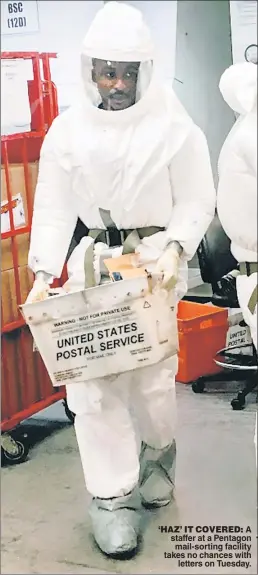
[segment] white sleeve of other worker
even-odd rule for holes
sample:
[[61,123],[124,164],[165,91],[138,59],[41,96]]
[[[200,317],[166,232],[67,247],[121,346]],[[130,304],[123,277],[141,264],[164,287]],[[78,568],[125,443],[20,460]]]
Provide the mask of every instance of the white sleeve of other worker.
[[30,267],[34,273],[41,270],[55,277],[60,278],[77,220],[72,194],[69,166],[67,164],[67,158],[64,147],[65,133],[61,115],[53,123],[44,140],[41,151],[39,167],[39,173],[35,196],[30,246],[28,262]]
[[170,164],[170,174],[172,187],[173,207],[172,215],[170,223],[168,227],[168,240],[177,241],[180,243],[184,251],[183,255],[188,261],[193,257],[213,218],[215,212],[216,196],[207,141],[201,129],[194,125],[190,133],[185,142]]

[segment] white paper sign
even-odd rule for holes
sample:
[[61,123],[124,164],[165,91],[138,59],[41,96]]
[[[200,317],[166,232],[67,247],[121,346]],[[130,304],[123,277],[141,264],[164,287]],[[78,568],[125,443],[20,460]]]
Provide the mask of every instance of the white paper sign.
[[65,295],[52,297],[44,301],[22,306],[23,313],[54,386],[58,386],[63,384],[84,382],[88,380],[132,370],[157,363],[177,352],[178,346],[176,308],[173,302],[173,296],[163,290],[152,294],[148,293],[148,284],[144,277],[136,280],[125,280]]
[[[11,207],[13,215],[14,223],[14,228],[18,228],[25,225],[26,221],[23,203],[21,194],[12,197]],[[10,206],[7,201],[1,201],[1,233],[5,233],[10,231]]]
[[[23,203],[22,199],[21,194],[16,195],[18,196],[13,196],[11,206],[13,214],[14,228],[20,228],[21,226],[25,226],[26,220],[25,216]],[[11,228],[10,223],[10,206],[6,200],[1,203],[1,233],[3,234],[10,231]]]
[[1,0],[1,35],[8,35],[33,33],[38,32],[39,28],[38,8],[36,0],[17,1],[19,2],[13,1]]
[[27,81],[30,77],[26,60],[16,59],[12,60],[6,59],[1,59],[1,135],[6,135],[21,132],[30,131],[31,115],[30,104],[29,102]]
[[245,60],[245,51],[251,44],[257,44],[257,0],[241,0],[243,1],[234,0],[230,2],[231,29],[232,43],[233,63],[244,62]]

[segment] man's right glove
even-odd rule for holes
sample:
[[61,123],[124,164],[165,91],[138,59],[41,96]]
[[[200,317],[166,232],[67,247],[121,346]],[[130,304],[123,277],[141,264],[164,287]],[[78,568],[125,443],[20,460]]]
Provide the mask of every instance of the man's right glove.
[[31,303],[44,300],[45,299],[47,299],[49,293],[50,287],[51,276],[50,275],[45,273],[46,272],[37,272],[36,274],[36,278],[34,282],[33,286],[26,300],[26,303]]

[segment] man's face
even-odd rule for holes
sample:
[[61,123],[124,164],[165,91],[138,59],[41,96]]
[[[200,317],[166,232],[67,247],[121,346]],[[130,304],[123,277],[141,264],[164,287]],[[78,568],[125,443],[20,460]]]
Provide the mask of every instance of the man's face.
[[135,103],[137,82],[140,63],[132,62],[114,62],[95,59],[97,60],[93,60],[92,79],[96,83],[100,95],[102,99],[103,107],[107,110],[123,110],[131,106]]

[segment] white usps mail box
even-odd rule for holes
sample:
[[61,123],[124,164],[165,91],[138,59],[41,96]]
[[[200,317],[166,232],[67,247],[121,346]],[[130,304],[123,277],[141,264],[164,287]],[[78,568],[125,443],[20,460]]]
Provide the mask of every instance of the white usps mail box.
[[157,363],[177,353],[178,345],[176,307],[174,293],[159,289],[149,293],[147,278],[141,278],[112,282],[85,290],[63,295],[52,296],[46,300],[21,306],[23,316],[30,329],[37,348],[44,362],[52,382],[53,386],[83,382],[93,379],[136,369]]
[[228,328],[226,340],[226,347],[230,348],[237,347],[235,353],[250,354],[250,346],[252,346],[252,339],[249,325],[241,326],[240,323],[243,319],[243,315],[240,309],[236,308],[237,309],[232,308],[228,310]]

